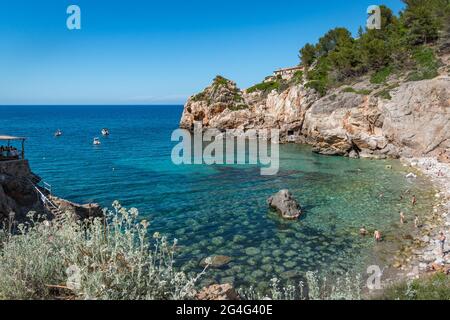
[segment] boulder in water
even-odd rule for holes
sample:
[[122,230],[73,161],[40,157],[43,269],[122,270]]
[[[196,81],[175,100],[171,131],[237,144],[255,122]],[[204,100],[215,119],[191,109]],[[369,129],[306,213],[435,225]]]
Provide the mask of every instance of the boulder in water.
[[231,258],[227,256],[220,255],[216,255],[204,259],[200,262],[200,266],[204,267],[208,265],[213,268],[221,268],[228,264],[231,260]]
[[299,204],[294,198],[290,191],[285,189],[280,191],[276,194],[270,197],[267,201],[268,205],[273,209],[274,209],[285,219],[294,220],[300,217],[301,213],[301,209]]

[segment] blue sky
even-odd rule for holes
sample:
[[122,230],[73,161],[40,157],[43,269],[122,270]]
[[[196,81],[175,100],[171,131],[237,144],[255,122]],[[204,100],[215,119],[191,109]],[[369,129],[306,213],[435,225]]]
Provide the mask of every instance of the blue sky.
[[[365,24],[367,6],[374,4],[386,4],[397,13],[404,6],[400,0],[386,0],[380,3],[372,0],[259,1],[229,0],[225,1],[173,0],[158,1],[146,0],[70,0],[0,0],[0,104],[183,104],[188,96],[201,90],[211,82],[215,75],[220,74],[237,82],[240,87],[245,88],[260,81],[275,69],[298,64],[298,50],[307,42],[314,42],[331,27],[343,26],[356,33],[359,26]],[[71,3],[81,7],[82,30],[69,31],[66,27],[66,9]]]

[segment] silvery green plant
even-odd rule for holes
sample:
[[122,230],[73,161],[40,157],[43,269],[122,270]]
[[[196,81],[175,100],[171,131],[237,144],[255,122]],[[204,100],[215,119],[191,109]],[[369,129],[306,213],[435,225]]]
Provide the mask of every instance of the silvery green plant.
[[252,287],[239,290],[239,295],[245,299],[254,300],[361,300],[361,277],[352,275],[349,273],[333,276],[333,282],[328,281],[327,277],[323,275],[319,275],[315,272],[309,271],[305,273],[305,282],[301,281],[296,284],[292,284],[282,285],[279,279],[273,278],[270,283],[270,287],[267,294],[262,293]]
[[19,225],[17,234],[11,234],[4,231],[0,248],[0,299],[42,299],[65,298],[88,299],[192,299],[195,294],[195,284],[204,271],[195,277],[188,277],[185,273],[177,271],[174,265],[174,257],[177,241],[170,242],[158,233],[148,236],[148,222],[144,220],[138,221],[138,210],[133,208],[128,210],[115,201],[113,205],[113,210],[105,211],[105,218],[82,223],[69,216],[52,222],[35,219],[30,223]]

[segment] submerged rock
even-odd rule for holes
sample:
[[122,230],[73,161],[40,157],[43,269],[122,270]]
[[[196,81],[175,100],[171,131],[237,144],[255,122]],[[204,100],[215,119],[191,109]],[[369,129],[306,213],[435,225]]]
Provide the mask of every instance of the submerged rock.
[[216,255],[214,256],[209,257],[202,259],[201,263],[200,261],[200,266],[205,267],[208,265],[213,268],[219,268],[223,267],[228,264],[231,261],[231,257],[222,255]]
[[285,189],[280,191],[276,194],[270,197],[267,201],[268,204],[271,208],[276,210],[282,217],[286,219],[293,220],[299,218],[302,212],[300,206],[293,196],[289,191]]

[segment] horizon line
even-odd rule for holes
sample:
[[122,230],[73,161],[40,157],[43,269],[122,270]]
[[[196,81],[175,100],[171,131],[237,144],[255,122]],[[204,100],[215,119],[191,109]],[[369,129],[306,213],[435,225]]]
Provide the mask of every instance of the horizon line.
[[167,107],[176,106],[184,106],[184,104],[183,103],[177,104],[108,104],[104,103],[106,104],[0,104],[0,107],[11,107],[13,106],[18,107],[22,106],[26,107],[31,106],[29,107],[36,106],[59,106],[63,107],[68,106],[169,106]]

